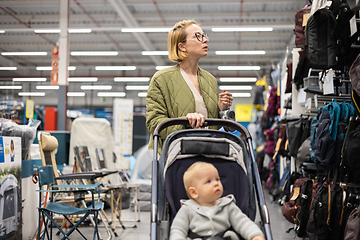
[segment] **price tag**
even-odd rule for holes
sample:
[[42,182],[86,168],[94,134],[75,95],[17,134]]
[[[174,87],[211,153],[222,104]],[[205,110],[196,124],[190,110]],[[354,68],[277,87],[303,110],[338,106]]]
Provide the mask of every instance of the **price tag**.
[[324,95],[333,94],[334,92],[333,78],[334,76],[333,70],[332,69],[330,70],[329,71],[324,78],[324,84],[323,91]]
[[296,102],[301,103],[305,103],[306,99],[306,91],[305,93],[304,88],[300,88],[302,89],[299,89],[298,94],[298,98],[297,100],[299,100]]
[[305,103],[305,107],[310,110],[311,108],[311,100],[313,99],[309,98],[308,98]]

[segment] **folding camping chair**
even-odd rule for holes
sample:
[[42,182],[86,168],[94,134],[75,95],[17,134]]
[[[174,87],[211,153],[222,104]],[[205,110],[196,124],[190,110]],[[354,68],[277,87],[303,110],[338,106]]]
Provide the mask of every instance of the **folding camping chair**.
[[[117,173],[117,171],[111,170],[109,171],[105,170],[97,171],[93,171],[90,157],[86,146],[74,146],[74,162],[76,170],[80,173],[92,173],[97,174],[99,180],[100,179],[110,174]],[[106,187],[102,187],[102,191],[101,191],[103,195],[102,200],[110,205],[112,218],[110,221],[104,210],[102,210],[103,215],[105,218],[110,228],[115,236],[116,238],[118,235],[116,232],[116,221],[114,221],[113,213],[114,211],[114,188],[110,188]],[[125,227],[119,217],[119,222],[123,229],[125,229]],[[124,185],[119,185],[120,188],[124,187]],[[121,198],[121,194],[119,194],[120,200]],[[86,183],[84,179],[84,183]]]
[[[118,172],[120,177],[119,182],[120,183],[111,183],[107,184],[107,187],[116,189],[120,186],[122,187],[121,188],[127,189],[133,192],[133,198],[132,196],[134,207],[134,219],[132,220],[122,219],[124,220],[120,221],[121,215],[122,204],[121,197],[121,192],[119,192],[119,194],[117,198],[113,198],[113,202],[115,206],[114,212],[116,213],[116,217],[118,218],[120,222],[125,221],[129,221],[140,222],[140,204],[138,204],[138,199],[140,194],[139,189],[139,185],[137,184],[131,183],[131,182],[127,174],[127,173],[126,169],[122,169],[118,170]],[[97,148],[95,149],[98,166],[99,170],[106,169],[107,169],[104,151],[105,150],[101,148]],[[133,226],[136,227],[136,224]],[[125,188],[124,187],[125,184]]]
[[[56,180],[57,185],[61,185],[63,180],[67,184],[74,184],[74,180],[85,179],[89,179],[93,180],[98,177],[98,175],[89,173],[78,174],[74,174],[60,175],[56,165],[55,154],[54,152],[58,145],[58,141],[55,137],[50,135],[50,133],[45,132],[41,132],[38,137],[39,143],[39,147],[43,166],[52,166]],[[71,204],[73,205],[78,204],[74,200],[73,196],[63,196],[57,199],[57,202],[65,204]],[[112,238],[108,223],[104,219],[104,215],[106,216],[105,212],[102,209],[99,215],[106,229],[108,236],[107,240]],[[87,207],[86,202],[92,201],[92,194],[83,194],[82,198],[77,201],[82,204],[85,209]],[[64,218],[61,228],[64,228],[66,225],[66,218]],[[90,215],[90,220],[93,225],[95,225],[94,219]],[[74,185],[70,185],[75,189]],[[100,193],[100,200],[102,197]],[[86,184],[88,182],[82,182]]]
[[[137,185],[131,184],[129,179],[126,174],[123,170],[110,170],[106,169],[106,165],[105,156],[104,152],[102,148],[96,148],[96,153],[98,165],[98,169],[94,170],[91,163],[92,162],[89,153],[87,146],[74,146],[74,158],[76,166],[77,171],[82,172],[86,172],[102,174],[105,178],[106,175],[116,173],[120,175],[119,182],[113,183],[104,183],[103,193],[107,193],[105,196],[104,201],[110,205],[111,209],[111,221],[107,218],[110,227],[114,233],[115,236],[118,236],[115,230],[116,224],[116,217],[124,230],[126,228],[123,223],[124,220],[121,220],[122,198],[121,191],[125,189],[133,190],[134,194],[134,198],[135,214],[134,223],[140,220],[140,210],[137,205],[137,199],[139,195]],[[138,213],[138,216],[135,215]],[[133,226],[136,227],[136,224]]]
[[[53,168],[50,164],[46,166],[38,167],[38,172],[39,194],[40,194],[39,201],[39,208],[38,239],[45,239],[45,235],[48,239],[52,239],[52,230],[53,226],[57,227],[59,231],[64,235],[63,239],[70,239],[70,235],[76,230],[85,240],[87,238],[83,235],[78,228],[90,214],[94,214],[94,230],[93,239],[101,239],[98,230],[98,217],[99,211],[103,209],[104,203],[100,202],[100,188],[101,183],[98,183],[90,185],[53,185],[55,182],[53,174]],[[84,208],[74,207],[66,204],[55,202],[54,194],[76,192],[81,194],[90,191],[92,195],[91,206]],[[66,234],[62,229],[62,227],[57,224],[54,218],[55,214],[60,214],[70,223],[71,228]],[[41,199],[41,193],[44,192],[51,193],[50,202],[48,202],[46,206],[42,206]],[[69,215],[79,215],[83,214],[80,220],[75,223],[70,220]],[[41,237],[41,218],[44,222],[44,231]],[[94,195],[96,189],[98,192],[98,200],[96,203]],[[49,190],[41,190],[44,185],[50,186]]]

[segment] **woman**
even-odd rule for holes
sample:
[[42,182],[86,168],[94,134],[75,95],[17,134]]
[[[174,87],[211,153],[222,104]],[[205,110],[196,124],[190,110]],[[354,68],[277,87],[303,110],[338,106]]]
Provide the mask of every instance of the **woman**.
[[[198,61],[203,57],[207,56],[208,48],[207,43],[209,39],[195,20],[184,20],[175,24],[173,28],[168,35],[169,60],[180,63],[175,66],[161,70],[155,73],[150,83],[146,100],[146,110],[147,114],[146,125],[151,134],[149,144],[149,148],[153,148],[153,133],[156,127],[162,122],[170,118],[186,117],[189,121],[191,128],[198,128],[203,125],[205,118],[219,118],[219,110],[223,110],[231,106],[233,98],[231,93],[224,91],[218,95],[218,87],[216,78],[208,72],[198,67]],[[158,143],[158,153],[161,154],[163,143],[165,139],[170,133],[185,128],[178,125],[166,128],[160,133],[161,137]]]

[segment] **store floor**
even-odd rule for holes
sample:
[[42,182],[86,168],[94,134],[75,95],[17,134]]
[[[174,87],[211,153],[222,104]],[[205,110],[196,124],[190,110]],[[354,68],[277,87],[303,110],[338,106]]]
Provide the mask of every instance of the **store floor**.
[[[281,210],[281,206],[276,202],[271,202],[270,197],[265,190],[265,198],[269,211],[271,222],[272,235],[274,240],[292,240],[296,238],[293,230],[289,233],[285,232],[294,225],[285,220],[282,214]],[[150,212],[141,212],[140,217],[140,222],[130,221],[124,221],[124,225],[126,226],[126,229],[122,229],[118,223],[116,230],[118,237],[114,237],[111,239],[132,240],[143,240],[150,239]],[[127,220],[134,219],[134,212],[127,210],[122,210],[122,219]],[[81,228],[82,231],[88,239],[92,239],[93,228],[89,227],[85,228]],[[108,239],[108,235],[105,228],[101,223],[99,228],[101,236],[104,240]],[[76,232],[71,235],[71,239],[74,240],[82,239],[80,235]],[[54,234],[54,239],[61,239],[61,237]],[[107,211],[109,218],[111,213]],[[258,215],[255,221],[258,222]]]

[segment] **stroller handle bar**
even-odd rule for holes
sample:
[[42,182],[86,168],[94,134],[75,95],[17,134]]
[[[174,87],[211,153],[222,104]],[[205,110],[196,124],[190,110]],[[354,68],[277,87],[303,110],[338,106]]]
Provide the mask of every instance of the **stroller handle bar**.
[[[238,123],[234,121],[225,119],[216,119],[206,118],[204,123],[202,127],[213,126],[223,126],[230,127],[238,131],[248,139],[251,139],[251,136],[249,132],[245,127]],[[164,121],[158,125],[154,131],[154,136],[157,136],[164,129],[170,126],[175,125],[189,125],[189,123],[188,119],[184,118],[173,118],[165,121]]]

